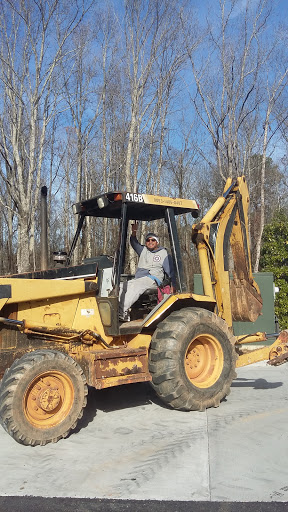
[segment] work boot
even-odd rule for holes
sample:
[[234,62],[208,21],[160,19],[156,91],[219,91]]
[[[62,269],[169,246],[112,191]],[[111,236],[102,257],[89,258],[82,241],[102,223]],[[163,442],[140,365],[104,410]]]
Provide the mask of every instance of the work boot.
[[120,322],[129,322],[130,320],[130,314],[128,312],[124,312],[126,313],[119,314],[119,318]]

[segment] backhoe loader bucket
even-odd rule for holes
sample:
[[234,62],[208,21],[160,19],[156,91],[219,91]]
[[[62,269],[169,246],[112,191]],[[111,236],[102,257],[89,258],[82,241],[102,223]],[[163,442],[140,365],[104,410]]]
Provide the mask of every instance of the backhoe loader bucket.
[[255,322],[259,316],[261,312],[263,301],[261,297],[256,290],[249,282],[244,279],[238,279],[234,274],[234,280],[230,280],[230,293],[231,303],[232,317],[233,321],[244,321]]

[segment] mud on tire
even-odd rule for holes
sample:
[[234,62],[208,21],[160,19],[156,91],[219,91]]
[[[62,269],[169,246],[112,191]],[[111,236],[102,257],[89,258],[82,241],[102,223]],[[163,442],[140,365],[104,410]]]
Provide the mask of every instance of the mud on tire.
[[25,355],[14,362],[10,368],[5,373],[0,385],[0,421],[6,431],[18,442],[25,445],[44,445],[50,442],[55,442],[67,436],[71,429],[75,428],[76,424],[83,414],[83,410],[86,404],[88,390],[85,377],[80,366],[69,356],[54,350],[38,350]]
[[212,406],[217,407],[222,399],[229,393],[232,380],[236,377],[235,369],[236,353],[234,348],[235,338],[230,332],[226,323],[215,314],[201,308],[186,308],[173,313],[160,323],[152,338],[149,359],[149,370],[152,377],[152,385],[159,397],[168,405],[176,409],[187,410],[204,410]]

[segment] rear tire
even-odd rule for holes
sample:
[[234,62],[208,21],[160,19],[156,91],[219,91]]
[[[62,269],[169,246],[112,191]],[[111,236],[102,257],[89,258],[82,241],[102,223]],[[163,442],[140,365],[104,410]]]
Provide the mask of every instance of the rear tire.
[[6,431],[18,442],[25,445],[44,445],[50,442],[55,442],[67,436],[71,429],[75,428],[76,424],[83,414],[83,410],[86,404],[88,391],[85,376],[80,366],[69,356],[54,350],[38,350],[25,355],[14,362],[8,371],[6,371],[0,386],[0,420]]
[[230,332],[226,323],[215,314],[201,308],[186,308],[179,311],[174,312],[159,325],[152,338],[149,359],[149,370],[152,377],[152,385],[159,397],[167,404],[176,409],[187,410],[204,410],[212,406],[217,407],[222,399],[229,393],[232,380],[236,377],[235,369],[236,353],[234,348],[235,338]]

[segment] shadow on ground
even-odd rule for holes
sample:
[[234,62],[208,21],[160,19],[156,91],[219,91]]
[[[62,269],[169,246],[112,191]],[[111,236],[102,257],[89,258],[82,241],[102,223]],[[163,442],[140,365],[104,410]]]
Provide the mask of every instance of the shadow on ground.
[[[149,383],[137,383],[132,385],[129,384],[100,390],[90,387],[89,390],[87,404],[82,417],[77,426],[71,433],[77,433],[88,426],[95,418],[98,410],[107,413],[119,410],[148,405],[152,403],[160,407],[169,408],[156,394]],[[277,388],[282,386],[284,382],[270,382],[262,378],[255,379],[237,378],[231,383],[231,388],[251,388],[260,390]]]
[[283,382],[269,382],[265,379],[262,378],[256,379],[237,378],[232,382],[231,387],[249,387],[255,389],[270,389],[277,388],[283,386]]
[[153,403],[164,405],[156,395],[149,383],[138,383],[131,385],[126,385],[98,390],[92,387],[89,387],[87,405],[84,410],[82,418],[79,421],[76,428],[71,433],[76,433],[85,428],[93,421],[97,414],[97,410],[100,410],[105,413],[119,410],[147,405]]

